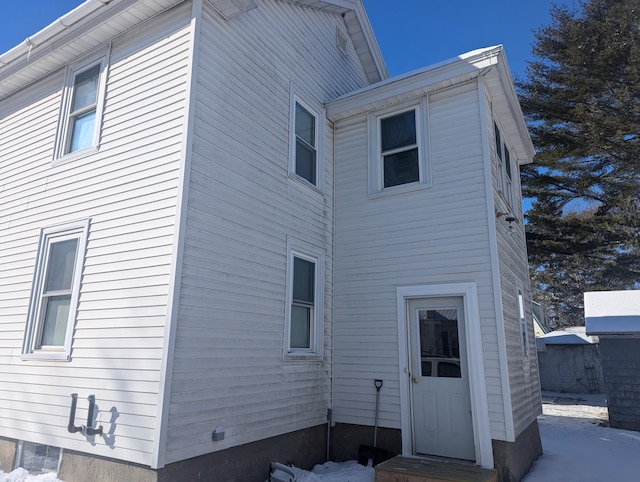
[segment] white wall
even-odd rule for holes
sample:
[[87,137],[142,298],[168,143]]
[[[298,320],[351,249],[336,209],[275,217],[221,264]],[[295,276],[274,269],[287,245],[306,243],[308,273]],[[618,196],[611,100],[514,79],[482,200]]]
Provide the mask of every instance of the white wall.
[[399,356],[397,335],[396,287],[473,281],[477,282],[489,411],[492,436],[497,439],[506,436],[491,265],[489,228],[487,222],[494,214],[487,212],[481,114],[477,84],[474,80],[465,85],[429,94],[429,137],[432,186],[421,190],[380,197],[368,198],[367,117],[362,115],[336,123],[336,238],[334,419],[338,422],[373,425],[375,397],[374,379],[383,378],[384,384],[380,397],[379,425],[400,429]]
[[[530,287],[526,248],[518,163],[529,160],[517,158],[516,147],[518,140],[507,136],[509,124],[515,122],[511,116],[499,117],[497,112],[492,110],[492,100],[487,94],[486,106],[489,149],[492,169],[492,193],[495,212],[500,213],[512,212],[517,220],[512,225],[515,232],[508,232],[509,225],[504,216],[495,217],[495,225],[497,245],[497,255],[500,289],[500,298],[502,305],[502,320],[506,353],[506,367],[510,392],[506,394],[508,402],[512,405],[506,416],[513,425],[514,437],[518,435],[541,413],[540,396],[540,389],[533,323]],[[504,168],[499,170],[499,160],[496,153],[494,130],[494,120],[498,123],[501,132],[502,142],[507,144],[511,155],[512,171],[512,183],[511,204],[508,203],[508,196],[503,195],[500,174],[504,175]],[[525,315],[528,333],[528,356],[525,355],[521,333],[517,291],[519,287],[523,290]]]
[[[332,125],[326,122],[324,144],[325,184],[318,190],[288,176],[289,142],[289,119],[291,90],[313,109],[321,111],[323,103],[367,83],[352,44],[345,57],[336,46],[336,27],[346,31],[341,15],[279,1],[265,0],[255,9],[226,21],[205,5],[200,39],[193,154],[186,226],[186,238],[169,419],[166,463],[325,423],[330,400],[330,380],[332,351],[333,179]],[[322,360],[297,362],[283,361],[287,238],[299,240],[325,251],[324,352]],[[210,434],[218,424],[225,428],[225,440],[212,443]]]
[[[183,7],[113,41],[100,148],[98,152],[52,166],[54,143],[64,72],[57,71],[0,102],[0,229],[0,299],[0,435],[149,465],[152,449],[172,253],[178,176],[184,116],[190,8]],[[40,228],[91,217],[71,358],[68,363],[21,359],[21,351]],[[81,435],[66,432],[72,391],[79,394],[76,426],[86,422],[87,395],[94,394],[99,408],[98,421],[109,434],[90,443]]]

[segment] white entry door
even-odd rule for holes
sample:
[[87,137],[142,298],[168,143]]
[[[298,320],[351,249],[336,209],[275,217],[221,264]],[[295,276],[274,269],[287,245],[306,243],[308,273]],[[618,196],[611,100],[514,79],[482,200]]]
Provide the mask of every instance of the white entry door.
[[411,362],[410,366],[414,453],[442,456],[470,460],[476,459],[471,408],[467,353],[465,339],[465,324],[463,297],[411,299],[407,305],[409,310]]

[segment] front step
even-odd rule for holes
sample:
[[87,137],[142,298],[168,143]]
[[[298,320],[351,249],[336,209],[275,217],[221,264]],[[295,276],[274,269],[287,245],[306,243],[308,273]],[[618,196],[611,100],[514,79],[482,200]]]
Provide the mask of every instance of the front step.
[[375,482],[497,482],[497,471],[493,469],[488,469],[449,460],[437,460],[397,456],[379,464],[375,468]]

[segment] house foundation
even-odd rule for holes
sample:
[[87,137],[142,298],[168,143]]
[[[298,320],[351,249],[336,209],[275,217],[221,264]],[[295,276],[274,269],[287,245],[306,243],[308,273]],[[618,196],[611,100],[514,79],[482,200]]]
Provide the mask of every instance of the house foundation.
[[3,438],[0,438],[0,470],[7,473],[12,470],[13,462],[15,458],[16,448],[16,442],[17,441]]
[[532,423],[524,430],[520,433],[514,442],[508,442],[496,440],[492,440],[492,444],[495,468],[498,470],[498,482],[518,482],[528,473],[534,461],[538,459],[543,453],[537,418]]
[[326,424],[263,440],[169,464],[163,468],[157,470],[112,459],[106,459],[68,451],[64,451],[58,477],[67,482],[112,482],[116,480],[125,480],[135,482],[179,482],[183,481],[232,482],[263,482],[268,478],[270,463],[275,461],[294,465],[299,468],[310,469],[315,465],[326,461]]
[[[521,480],[528,472],[534,461],[542,455],[542,447],[537,420],[536,418],[518,437],[515,442],[508,442],[496,440],[492,441],[495,468],[498,482],[516,482]],[[340,461],[357,459],[359,447],[363,445],[372,445],[373,437],[373,427],[347,424],[336,424],[331,430],[331,460]],[[378,428],[377,447],[390,457],[402,453],[401,430]]]

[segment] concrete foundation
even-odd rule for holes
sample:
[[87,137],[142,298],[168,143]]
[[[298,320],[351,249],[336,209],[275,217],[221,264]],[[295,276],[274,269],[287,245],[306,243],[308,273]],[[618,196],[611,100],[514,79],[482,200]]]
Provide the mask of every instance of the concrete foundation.
[[[494,463],[498,482],[518,482],[526,475],[534,461],[542,455],[542,447],[537,420],[534,420],[517,438],[515,442],[508,442],[493,440],[492,445],[494,456]],[[345,424],[336,424],[331,433],[331,460],[338,461],[357,459],[360,445],[372,445],[373,439],[373,427]],[[378,428],[377,446],[386,452],[389,457],[402,453],[401,430]]]
[[498,472],[498,482],[519,482],[529,471],[534,461],[538,459],[543,453],[541,441],[537,419],[536,419],[518,436],[515,442],[509,442],[493,440],[492,445],[494,457],[494,465]]
[[12,470],[16,451],[16,441],[0,437],[0,470],[8,474]]
[[326,424],[308,429],[252,443],[170,464],[161,469],[157,470],[112,459],[99,458],[85,454],[68,451],[64,451],[58,477],[67,482],[107,482],[120,481],[143,482],[189,482],[193,481],[222,482],[263,482],[268,478],[270,462],[291,463],[301,468],[310,469],[316,464],[326,462]]

